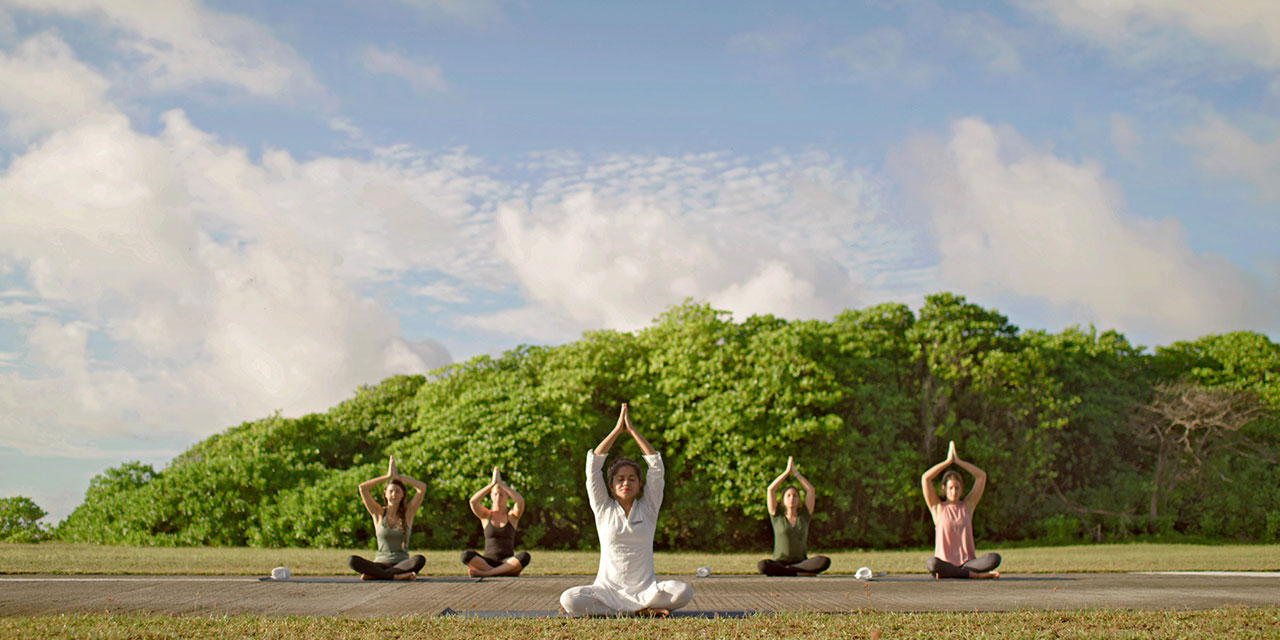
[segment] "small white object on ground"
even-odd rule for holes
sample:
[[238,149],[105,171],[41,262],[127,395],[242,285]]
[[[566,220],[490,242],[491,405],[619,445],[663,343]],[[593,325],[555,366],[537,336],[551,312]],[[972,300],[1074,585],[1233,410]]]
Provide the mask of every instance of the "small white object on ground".
[[271,574],[272,578],[276,580],[288,580],[291,576],[291,571],[286,567],[280,566],[272,569]]
[[708,566],[702,566],[697,569],[695,576],[701,578],[710,576],[711,571]]
[[872,572],[870,568],[864,566],[858,569],[855,574],[855,578],[861,580],[869,580],[873,576]]

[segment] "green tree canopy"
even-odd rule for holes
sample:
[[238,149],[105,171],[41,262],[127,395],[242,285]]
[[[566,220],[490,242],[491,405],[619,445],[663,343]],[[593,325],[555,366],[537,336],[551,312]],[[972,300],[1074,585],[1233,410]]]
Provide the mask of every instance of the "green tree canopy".
[[[1141,533],[1255,540],[1280,536],[1280,495],[1255,489],[1280,484],[1280,472],[1260,458],[1213,466],[1226,474],[1212,483],[1184,482],[1161,495],[1164,506],[1154,519],[1148,510],[1157,460],[1133,427],[1135,408],[1150,401],[1156,385],[1186,379],[1206,387],[1252,393],[1266,400],[1267,411],[1241,431],[1265,451],[1275,453],[1279,347],[1261,334],[1240,332],[1175,343],[1148,354],[1115,332],[1073,327],[1056,334],[1020,330],[998,312],[946,293],[928,297],[917,313],[898,303],[842,312],[830,321],[793,321],[765,315],[734,321],[728,313],[694,301],[672,307],[639,332],[593,331],[564,346],[520,346],[497,357],[481,356],[420,376],[397,376],[364,388],[328,412],[297,417],[271,416],[226,430],[195,445],[160,470],[130,462],[95,478],[82,505],[57,529],[62,539],[113,543],[347,547],[371,544],[372,526],[357,497],[356,483],[381,474],[386,455],[395,454],[401,470],[429,484],[412,543],[436,549],[478,545],[481,533],[465,502],[497,466],[528,501],[522,545],[588,549],[597,543],[582,480],[585,453],[613,427],[620,402],[630,402],[634,423],[664,455],[669,479],[656,543],[660,549],[768,549],[772,535],[764,517],[764,489],[791,456],[815,485],[819,499],[810,530],[813,549],[927,546],[933,531],[920,491],[919,474],[945,456],[947,441],[956,440],[962,455],[985,469],[991,480],[974,528],[983,541],[1123,537]],[[614,455],[639,455],[628,441],[614,448]]]
[[48,514],[30,498],[23,496],[0,498],[0,542],[37,542],[46,537],[47,533],[39,521]]

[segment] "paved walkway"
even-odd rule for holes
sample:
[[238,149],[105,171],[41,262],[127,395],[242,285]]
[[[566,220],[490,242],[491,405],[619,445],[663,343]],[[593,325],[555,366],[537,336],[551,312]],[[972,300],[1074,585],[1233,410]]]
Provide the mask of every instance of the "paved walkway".
[[[560,592],[569,587],[590,582],[591,576],[531,576],[516,578],[427,577],[414,582],[364,582],[348,577],[303,577],[279,582],[247,577],[93,576],[0,576],[0,615],[38,615],[80,612],[119,612],[142,611],[175,614],[237,614],[372,617],[405,615],[407,605],[426,615],[448,614],[485,615],[505,611],[515,615],[554,615]],[[1232,605],[1280,607],[1280,574],[1216,574],[1059,574],[1009,575],[997,581],[936,581],[920,575],[886,576],[865,583],[850,576],[823,576],[808,578],[771,578],[760,576],[665,577],[688,581],[696,591],[688,610],[705,612],[848,611],[871,609],[886,611],[999,611],[1023,609],[1121,608],[1126,609],[1200,609]]]

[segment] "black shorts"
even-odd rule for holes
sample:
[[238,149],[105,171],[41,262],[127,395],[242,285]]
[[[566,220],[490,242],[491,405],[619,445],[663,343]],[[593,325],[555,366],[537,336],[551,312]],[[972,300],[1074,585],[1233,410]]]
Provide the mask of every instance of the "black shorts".
[[[478,557],[488,564],[491,568],[496,567],[504,563],[506,559],[496,559],[482,555],[472,550],[467,550],[462,552],[461,557],[462,564],[469,564],[470,560]],[[519,552],[512,556],[518,560],[522,568],[526,567],[532,558],[528,552]]]

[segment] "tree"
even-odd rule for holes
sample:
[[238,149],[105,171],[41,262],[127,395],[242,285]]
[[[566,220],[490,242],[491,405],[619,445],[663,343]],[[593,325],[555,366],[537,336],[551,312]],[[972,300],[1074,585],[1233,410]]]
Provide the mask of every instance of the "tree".
[[[648,327],[634,332],[592,331],[562,346],[521,346],[498,356],[481,356],[420,376],[397,376],[367,387],[323,414],[272,416],[235,426],[198,443],[159,470],[130,462],[94,478],[84,501],[56,530],[62,541],[149,545],[364,546],[374,533],[353,489],[393,453],[404,471],[429,484],[410,546],[437,549],[475,546],[481,534],[466,499],[498,466],[531,506],[521,523],[522,545],[546,548],[589,548],[597,541],[583,486],[582,454],[614,425],[620,402],[629,402],[634,422],[665,457],[668,490],[654,546],[661,549],[767,550],[772,534],[764,518],[763,489],[792,454],[814,484],[821,504],[811,523],[811,541],[823,548],[893,548],[925,543],[933,532],[914,477],[942,456],[941,444],[952,440],[992,477],[975,534],[993,543],[1050,534],[1065,542],[1082,531],[1063,509],[1072,511],[1095,539],[1143,532],[1157,466],[1155,533],[1253,541],[1280,537],[1280,493],[1256,488],[1280,486],[1280,470],[1263,456],[1227,458],[1233,452],[1280,452],[1280,400],[1280,347],[1261,334],[1241,332],[1199,338],[1148,354],[1115,332],[1073,328],[1058,334],[1020,330],[997,312],[946,293],[928,297],[917,317],[907,305],[889,304],[843,312],[830,321],[753,316],[740,320],[705,303],[687,301],[668,309]],[[1148,410],[1137,420],[1135,406],[1152,401],[1155,382],[1181,380],[1226,392],[1255,394],[1270,404],[1263,416],[1215,440],[1175,432]],[[1210,493],[1185,480],[1210,467],[1224,478]],[[613,453],[635,456],[624,442]]]
[[1190,382],[1157,383],[1153,399],[1139,406],[1134,426],[1138,438],[1149,443],[1155,464],[1149,508],[1149,517],[1157,519],[1163,498],[1183,482],[1196,477],[1221,454],[1256,455],[1260,453],[1239,431],[1249,423],[1265,415],[1264,408],[1252,393],[1220,388],[1209,388]]
[[0,541],[7,542],[37,542],[47,537],[47,531],[39,521],[48,514],[31,499],[24,496],[18,496],[0,499]]

